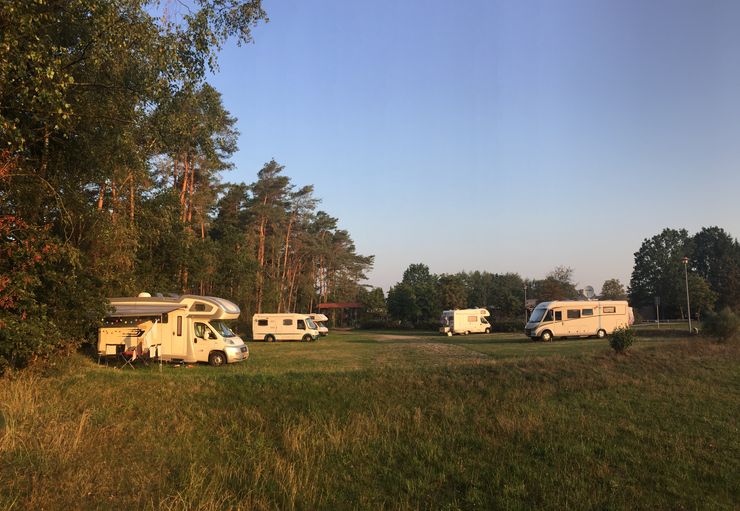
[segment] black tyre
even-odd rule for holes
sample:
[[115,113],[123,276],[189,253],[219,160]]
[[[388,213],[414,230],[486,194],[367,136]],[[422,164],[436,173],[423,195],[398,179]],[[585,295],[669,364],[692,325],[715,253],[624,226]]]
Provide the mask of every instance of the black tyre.
[[553,337],[551,332],[547,330],[545,330],[541,335],[541,337],[540,337],[543,342],[548,342],[552,341]]
[[597,333],[597,337],[598,339],[602,339],[606,337],[606,333],[605,330],[601,329],[599,329]]
[[302,341],[304,342],[308,342],[312,341],[312,336],[308,335],[310,334],[306,334],[302,337]]
[[265,336],[264,341],[267,342],[275,342],[275,338],[273,335],[269,334]]
[[226,364],[227,360],[225,354],[222,352],[214,352],[209,355],[209,363],[211,366],[218,367]]

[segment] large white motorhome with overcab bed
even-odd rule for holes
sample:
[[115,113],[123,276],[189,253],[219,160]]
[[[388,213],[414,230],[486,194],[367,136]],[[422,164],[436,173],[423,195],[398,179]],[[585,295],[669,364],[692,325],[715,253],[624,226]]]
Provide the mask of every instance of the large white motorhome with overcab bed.
[[557,337],[587,337],[594,336],[598,338],[603,338],[618,328],[624,328],[634,324],[633,312],[627,301],[583,301],[552,301],[539,303],[532,312],[525,326],[525,334],[535,340],[540,339],[547,342]]
[[484,308],[474,309],[448,310],[443,311],[440,319],[441,323],[440,332],[448,336],[455,334],[466,335],[472,333],[491,333],[492,327],[486,318],[490,316],[489,311]]
[[326,315],[319,313],[316,314],[310,314],[311,318],[317,326],[320,336],[327,336],[329,332],[328,328],[325,323],[330,319]]
[[180,361],[188,363],[207,362],[215,366],[246,360],[250,354],[248,348],[241,338],[234,334],[225,321],[237,319],[240,313],[239,307],[231,301],[215,297],[192,295],[151,297],[150,293],[142,293],[136,297],[110,298],[112,310],[106,318],[98,333],[98,352],[101,357],[114,356],[121,352],[128,352],[165,361]]

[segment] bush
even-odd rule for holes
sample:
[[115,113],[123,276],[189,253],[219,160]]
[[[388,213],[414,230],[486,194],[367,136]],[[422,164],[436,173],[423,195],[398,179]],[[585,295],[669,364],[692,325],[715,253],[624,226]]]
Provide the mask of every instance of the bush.
[[740,330],[740,317],[729,308],[725,308],[718,313],[711,313],[707,314],[703,322],[703,332],[714,338],[721,342],[726,341],[736,336]]
[[615,352],[619,354],[624,354],[627,350],[634,342],[636,336],[634,331],[627,327],[623,328],[619,328],[614,331],[610,337],[609,342],[610,345]]
[[98,283],[80,260],[81,253],[51,234],[48,229],[32,226],[15,217],[0,215],[0,376],[9,368],[22,368],[55,352],[67,352],[94,338],[95,331],[100,319],[105,316],[105,304]]

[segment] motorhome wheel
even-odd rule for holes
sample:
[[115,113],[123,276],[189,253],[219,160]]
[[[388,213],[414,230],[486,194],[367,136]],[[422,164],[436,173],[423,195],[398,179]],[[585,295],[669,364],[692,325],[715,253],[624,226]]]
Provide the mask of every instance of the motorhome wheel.
[[549,330],[545,330],[541,335],[541,338],[543,342],[550,342],[552,339],[552,334]]
[[305,334],[302,339],[303,342],[309,342],[313,339],[312,338],[309,334]]
[[273,342],[275,341],[275,337],[273,335],[269,334],[265,336],[264,341],[267,342]]
[[597,336],[599,339],[603,339],[606,335],[606,334],[605,330],[601,329],[597,331]]
[[491,330],[490,328],[486,328],[485,331],[486,334],[488,334],[492,331]]
[[209,365],[216,367],[224,365],[226,363],[226,359],[225,355],[221,352],[212,352],[209,357]]

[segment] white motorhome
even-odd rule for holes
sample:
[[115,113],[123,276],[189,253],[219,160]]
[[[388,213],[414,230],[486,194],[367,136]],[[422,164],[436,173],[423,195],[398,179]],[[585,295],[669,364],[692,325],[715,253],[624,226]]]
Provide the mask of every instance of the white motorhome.
[[595,336],[599,338],[603,338],[618,328],[628,327],[634,323],[633,312],[627,301],[551,301],[538,304],[533,311],[525,327],[525,334],[534,340],[540,339],[546,342],[558,337],[586,337]]
[[440,332],[449,336],[456,334],[466,335],[470,333],[490,333],[493,328],[486,318],[490,316],[489,311],[484,308],[474,309],[448,310],[443,311],[440,319],[441,323]]
[[192,295],[164,297],[152,297],[147,292],[135,297],[110,298],[111,311],[98,333],[98,352],[100,356],[111,356],[123,352],[131,352],[165,361],[208,362],[214,366],[246,360],[249,354],[247,345],[229,329],[225,321],[238,318],[240,310],[236,304],[221,298]]
[[310,314],[311,318],[317,326],[320,336],[327,336],[329,332],[328,328],[325,323],[330,319],[326,315],[322,314]]
[[305,342],[318,340],[319,334],[318,327],[308,314],[286,313],[256,313],[253,317],[252,327],[254,340],[263,340],[267,342],[295,340],[300,340]]

